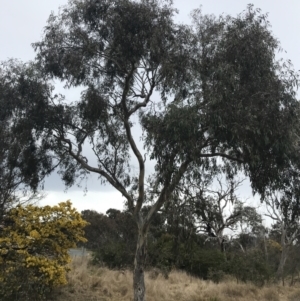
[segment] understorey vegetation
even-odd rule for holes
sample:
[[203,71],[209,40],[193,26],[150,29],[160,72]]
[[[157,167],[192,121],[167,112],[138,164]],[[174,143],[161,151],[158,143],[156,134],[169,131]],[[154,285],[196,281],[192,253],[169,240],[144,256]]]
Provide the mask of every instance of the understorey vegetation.
[[[262,286],[277,283],[289,286],[298,285],[300,281],[300,267],[299,220],[290,221],[289,216],[285,218],[281,210],[269,202],[264,206],[260,206],[260,212],[267,212],[263,214],[259,213],[256,208],[247,205],[239,200],[236,189],[241,181],[233,182],[228,186],[222,185],[220,180],[218,190],[207,189],[207,194],[202,193],[204,200],[200,203],[190,198],[170,203],[169,207],[156,213],[154,221],[149,229],[148,238],[148,249],[145,268],[153,274],[161,274],[167,279],[171,271],[180,270],[204,280],[210,280],[216,283],[221,283],[229,275],[239,283],[251,283],[258,286]],[[102,266],[115,270],[133,269],[137,233],[130,211],[110,209],[104,214],[91,210],[85,210],[81,212],[83,218],[90,223],[84,228],[87,242],[79,244],[92,252],[91,265]],[[146,206],[143,210],[147,211],[151,208]],[[266,227],[266,219],[271,226]],[[272,213],[273,220],[267,217]]]
[[[233,278],[227,275],[224,280],[218,284],[191,276],[183,271],[174,270],[170,272],[168,278],[154,270],[145,272],[145,280],[147,287],[146,298],[150,301],[171,301],[175,300],[182,301],[254,301],[299,301],[300,293],[299,287],[295,286],[285,286],[274,284],[260,287],[251,283],[238,282]],[[89,300],[94,301],[98,300],[113,301],[129,301],[133,299],[132,278],[132,271],[126,269],[118,270],[113,270],[103,267],[88,265],[88,258],[77,257],[72,261],[71,270],[68,274],[68,285],[56,291],[55,295],[53,296],[55,301],[73,301],[71,300],[84,301]]]

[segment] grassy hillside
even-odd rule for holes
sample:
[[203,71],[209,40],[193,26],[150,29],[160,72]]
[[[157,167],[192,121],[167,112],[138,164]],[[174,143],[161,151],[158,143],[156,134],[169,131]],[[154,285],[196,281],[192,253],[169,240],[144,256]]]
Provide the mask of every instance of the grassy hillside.
[[[146,274],[147,301],[250,301],[300,301],[300,287],[278,286],[266,286],[262,288],[257,287],[251,284],[238,284],[233,280],[227,280],[219,284],[215,284],[208,281],[203,281],[189,276],[185,273],[177,271],[170,272],[168,279],[161,275],[153,271]],[[73,260],[72,265],[72,269],[68,276],[69,284],[65,287],[59,290],[54,296],[54,300],[59,301],[131,301],[133,297],[132,286],[132,275],[130,271],[115,271],[104,268],[89,267],[85,258],[78,258]]]

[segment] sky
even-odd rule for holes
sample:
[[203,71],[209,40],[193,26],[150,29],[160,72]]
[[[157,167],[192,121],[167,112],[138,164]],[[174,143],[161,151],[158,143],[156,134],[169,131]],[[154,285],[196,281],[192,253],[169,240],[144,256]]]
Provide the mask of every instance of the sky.
[[[57,13],[59,7],[67,4],[68,0],[31,0],[27,1],[21,0],[0,0],[0,61],[4,61],[10,58],[17,58],[24,62],[34,59],[35,55],[31,43],[39,41],[41,39],[43,28],[46,24],[47,19],[52,11]],[[75,186],[66,191],[64,186],[57,174],[54,174],[45,180],[45,189],[46,195],[45,199],[41,201],[41,205],[48,204],[53,205],[66,200],[70,199],[75,207],[80,211],[86,209],[90,209],[105,213],[110,208],[115,208],[122,209],[123,205],[123,200],[120,193],[115,191],[110,186],[101,186],[96,176],[92,177],[80,187]],[[278,57],[291,60],[296,70],[300,70],[300,59],[299,55],[300,43],[300,38],[299,34],[300,22],[299,14],[300,10],[300,1],[294,0],[277,1],[271,0],[251,0],[255,7],[261,8],[263,13],[268,13],[274,36],[281,42],[281,46],[286,52],[279,53]],[[192,10],[201,6],[203,14],[210,14],[219,15],[223,13],[235,16],[246,8],[249,1],[241,0],[204,0],[200,1],[190,0],[175,0],[174,5],[180,12],[175,18],[177,22],[186,23],[190,23],[189,15]],[[252,198],[251,190],[247,180],[239,192],[242,199],[248,199],[248,203],[252,204],[257,204],[257,199]],[[75,101],[80,92],[78,88],[68,92],[62,91],[62,84],[57,84],[57,90],[66,94],[68,99]],[[88,192],[83,192],[86,186]]]

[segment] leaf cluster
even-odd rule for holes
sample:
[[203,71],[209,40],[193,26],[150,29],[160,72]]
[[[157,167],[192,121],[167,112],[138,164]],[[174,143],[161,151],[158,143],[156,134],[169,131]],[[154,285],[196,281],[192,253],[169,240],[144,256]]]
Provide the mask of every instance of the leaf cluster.
[[41,133],[44,128],[45,114],[48,100],[52,91],[52,87],[42,79],[41,74],[33,63],[24,64],[15,60],[11,60],[0,64],[0,154],[0,221],[9,203],[16,198],[16,193],[30,189],[36,191],[43,178],[52,171],[52,159],[47,152],[47,149],[40,143],[41,139]]

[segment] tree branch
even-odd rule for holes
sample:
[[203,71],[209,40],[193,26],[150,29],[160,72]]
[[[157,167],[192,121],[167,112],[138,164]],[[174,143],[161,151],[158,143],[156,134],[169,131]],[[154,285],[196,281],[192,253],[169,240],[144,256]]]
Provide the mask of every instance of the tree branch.
[[83,158],[75,153],[72,149],[72,144],[70,140],[63,137],[56,137],[60,140],[64,142],[68,145],[68,153],[85,169],[92,172],[97,173],[104,177],[108,182],[120,192],[121,192],[123,196],[127,199],[130,204],[134,204],[131,197],[123,186],[120,182],[113,179],[108,173],[101,169],[90,166]]
[[152,206],[145,219],[145,222],[144,227],[147,228],[151,222],[154,216],[154,215],[162,206],[168,199],[171,195],[171,194],[174,190],[178,184],[182,177],[186,171],[191,161],[192,160],[188,159],[182,163],[179,169],[175,175],[174,175],[172,180],[171,183],[165,185],[161,192],[161,193],[158,199],[154,205]]
[[240,163],[244,163],[244,161],[240,159],[227,154],[221,153],[212,153],[210,154],[201,154],[200,157],[219,157],[217,156],[221,157],[226,158],[230,160],[232,160]]
[[133,75],[135,70],[136,69],[133,65],[132,68],[128,75],[126,76],[124,90],[123,90],[121,103],[124,111],[124,120],[123,120],[128,140],[132,150],[136,157],[138,161],[139,165],[139,181],[138,191],[139,193],[135,209],[134,210],[134,215],[137,217],[138,212],[139,213],[143,203],[144,197],[144,186],[145,168],[144,161],[142,156],[136,145],[136,144],[132,136],[129,120],[130,114],[126,105],[126,98],[129,91],[130,85],[130,81]]

